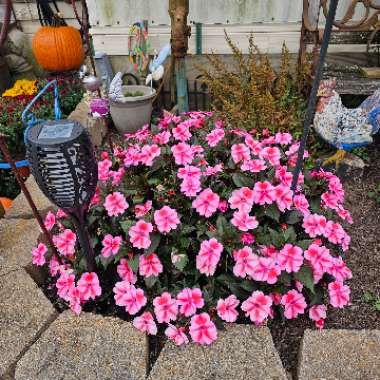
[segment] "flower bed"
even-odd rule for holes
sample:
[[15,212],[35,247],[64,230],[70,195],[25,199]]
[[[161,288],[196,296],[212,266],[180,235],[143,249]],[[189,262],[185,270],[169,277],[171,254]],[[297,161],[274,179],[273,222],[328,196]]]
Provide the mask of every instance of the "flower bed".
[[37,265],[48,264],[58,295],[78,315],[84,305],[105,302],[124,310],[137,328],[150,334],[157,334],[157,323],[166,326],[165,335],[179,344],[188,343],[188,333],[194,342],[210,345],[217,337],[217,327],[222,327],[223,322],[249,321],[259,325],[278,315],[290,320],[305,313],[322,329],[328,307],[342,308],[349,302],[350,288],[343,283],[352,276],[339,253],[348,249],[350,238],[340,223],[352,223],[349,212],[343,208],[344,191],[338,178],[331,173],[320,170],[307,170],[300,176],[296,195],[290,189],[299,144],[287,133],[279,133],[274,136],[254,136],[244,131],[226,127],[209,113],[191,113],[180,117],[170,116],[159,121],[158,125],[126,137],[126,147],[116,147],[113,157],[104,151],[99,166],[99,186],[88,217],[92,239],[96,252],[97,272],[87,273],[84,253],[76,246],[77,239],[70,222],[60,210],[56,215],[49,213],[45,222],[54,235],[54,240],[60,254],[58,258],[49,255],[45,246],[40,244],[33,250],[33,262]]

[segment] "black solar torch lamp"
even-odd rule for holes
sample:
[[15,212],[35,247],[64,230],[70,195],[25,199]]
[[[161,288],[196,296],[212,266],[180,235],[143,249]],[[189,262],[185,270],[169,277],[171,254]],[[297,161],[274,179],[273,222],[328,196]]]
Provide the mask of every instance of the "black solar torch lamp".
[[53,120],[39,123],[30,128],[26,133],[27,153],[32,172],[38,185],[47,198],[69,215],[75,225],[80,244],[84,253],[87,265],[87,270],[91,272],[95,270],[95,256],[87,228],[86,216],[91,200],[95,193],[98,177],[98,173],[94,150],[90,138],[79,122],[67,120]]

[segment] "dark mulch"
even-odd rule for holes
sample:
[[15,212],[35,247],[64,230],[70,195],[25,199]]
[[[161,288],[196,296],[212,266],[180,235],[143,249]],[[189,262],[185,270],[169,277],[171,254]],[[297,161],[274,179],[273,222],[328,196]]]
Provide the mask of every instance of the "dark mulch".
[[[368,193],[380,183],[380,145],[378,141],[367,148],[368,158],[367,162],[368,166],[365,170],[362,178],[349,178],[344,180],[344,185],[346,192],[346,206],[352,213],[354,224],[347,230],[352,238],[351,248],[346,254],[345,260],[353,273],[353,278],[350,282],[351,290],[351,304],[342,310],[336,309],[329,310],[328,317],[324,328],[331,329],[380,329],[380,313],[375,310],[373,304],[364,301],[364,293],[371,293],[380,298],[380,206],[373,200],[368,197]],[[293,374],[295,373],[299,348],[304,330],[308,328],[314,328],[312,324],[307,318],[303,317],[293,321],[273,321],[270,326],[274,342],[279,352],[285,368]]]

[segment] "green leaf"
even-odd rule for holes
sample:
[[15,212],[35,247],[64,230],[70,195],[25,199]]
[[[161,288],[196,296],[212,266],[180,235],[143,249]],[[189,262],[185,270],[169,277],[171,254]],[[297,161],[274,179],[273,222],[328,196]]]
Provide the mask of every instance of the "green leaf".
[[190,225],[183,225],[181,228],[181,234],[184,235],[188,235],[190,234],[196,230],[198,229],[194,226]]
[[368,292],[364,293],[364,294],[363,298],[365,302],[370,303],[374,301],[375,299],[374,295],[372,293]]
[[113,260],[114,258],[112,254],[110,257],[105,257],[102,255],[98,256],[99,258],[99,260],[105,270],[106,270],[109,265]]
[[315,293],[314,286],[314,282],[312,269],[310,267],[304,266],[300,269],[300,271],[294,274],[294,278],[298,280],[307,288],[313,293]]
[[155,233],[151,235],[151,245],[146,249],[144,251],[145,254],[149,254],[155,252],[159,245],[161,239],[161,235],[159,233]]
[[162,181],[162,180],[156,177],[151,177],[153,178],[149,178],[147,181],[149,185],[154,186],[155,186],[161,183]]
[[224,216],[220,215],[219,215],[217,219],[216,224],[218,235],[222,237],[225,233],[226,231],[229,227],[229,225],[226,218]]
[[304,250],[307,250],[311,244],[312,244],[314,240],[310,239],[307,239],[299,241],[295,244]]
[[374,305],[375,310],[379,312],[380,312],[380,299],[377,299],[377,300]]
[[254,184],[254,179],[238,173],[234,173],[232,176],[232,179],[234,183],[237,187],[252,187]]
[[185,268],[188,263],[189,260],[187,255],[183,254],[179,254],[179,260],[174,263],[173,264],[176,269],[182,272]]
[[265,209],[265,215],[270,218],[278,222],[280,221],[280,212],[278,208],[275,204],[273,204],[271,205]]
[[158,277],[154,276],[150,276],[146,278],[145,277],[144,281],[147,287],[147,288],[151,289],[156,284],[158,280]]
[[270,228],[269,227],[269,232],[271,240],[271,243],[277,248],[279,248],[283,246],[284,241],[282,234]]
[[134,273],[136,273],[138,272],[139,264],[139,255],[135,255],[133,258],[128,260],[128,264],[131,269]]
[[297,236],[297,235],[293,227],[288,227],[284,232],[284,236],[285,242],[294,244],[296,242]]
[[134,221],[129,220],[125,220],[125,221],[120,222],[120,225],[122,229],[126,236],[128,236],[129,229],[134,225]]
[[301,220],[301,214],[297,211],[292,211],[288,213],[286,217],[286,223],[291,225],[296,224]]

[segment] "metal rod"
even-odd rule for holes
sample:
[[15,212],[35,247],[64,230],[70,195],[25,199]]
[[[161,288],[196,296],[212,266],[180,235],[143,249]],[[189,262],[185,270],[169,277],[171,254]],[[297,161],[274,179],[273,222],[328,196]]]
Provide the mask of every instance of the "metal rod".
[[300,144],[295,171],[293,175],[292,186],[293,195],[295,194],[298,182],[299,176],[303,166],[303,158],[307,142],[308,136],[313,119],[317,102],[317,93],[320,83],[322,77],[323,69],[333,25],[339,0],[331,0],[326,22],[323,38],[313,84],[311,91],[303,127],[303,132]]
[[29,205],[32,210],[34,216],[37,221],[49,244],[54,254],[59,257],[57,250],[53,242],[52,238],[50,234],[47,230],[40,214],[38,211],[36,206],[22,178],[17,169],[15,162],[11,156],[8,148],[6,142],[6,136],[0,132],[0,149],[4,156],[5,160],[9,163],[19,185],[26,198]]

